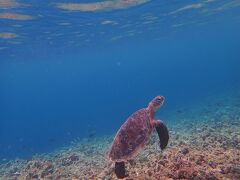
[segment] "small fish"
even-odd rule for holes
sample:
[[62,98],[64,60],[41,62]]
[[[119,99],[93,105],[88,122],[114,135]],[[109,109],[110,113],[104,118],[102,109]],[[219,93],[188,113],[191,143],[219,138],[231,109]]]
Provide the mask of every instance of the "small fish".
[[15,176],[19,176],[22,175],[18,172],[16,172],[11,175]]

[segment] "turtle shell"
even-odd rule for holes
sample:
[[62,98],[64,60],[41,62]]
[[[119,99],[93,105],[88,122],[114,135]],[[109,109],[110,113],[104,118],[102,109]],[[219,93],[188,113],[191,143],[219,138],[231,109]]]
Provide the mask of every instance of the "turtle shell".
[[118,162],[129,160],[136,156],[144,147],[148,141],[151,134],[153,128],[151,124],[150,123],[150,116],[146,108],[137,111],[128,118],[127,120],[121,127],[117,133],[115,137],[110,150],[108,154],[109,159],[113,161]]

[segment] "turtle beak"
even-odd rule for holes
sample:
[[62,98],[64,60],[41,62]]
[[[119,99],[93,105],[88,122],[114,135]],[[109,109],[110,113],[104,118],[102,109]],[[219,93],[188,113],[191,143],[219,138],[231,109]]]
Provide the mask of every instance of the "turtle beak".
[[161,107],[162,106],[164,101],[164,97],[162,96],[158,96],[156,100],[157,108]]

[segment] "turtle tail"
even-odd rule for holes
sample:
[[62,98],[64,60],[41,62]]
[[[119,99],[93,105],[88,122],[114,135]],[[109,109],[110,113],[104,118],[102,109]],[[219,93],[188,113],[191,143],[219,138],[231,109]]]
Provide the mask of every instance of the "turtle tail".
[[158,121],[157,125],[155,126],[157,127],[155,127],[159,137],[160,141],[160,147],[162,150],[165,149],[168,143],[169,139],[169,134],[168,130],[166,126],[162,121]]

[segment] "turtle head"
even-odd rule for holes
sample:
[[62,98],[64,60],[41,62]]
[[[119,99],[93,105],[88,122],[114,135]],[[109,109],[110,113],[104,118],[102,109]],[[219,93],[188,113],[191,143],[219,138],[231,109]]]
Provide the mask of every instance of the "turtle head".
[[160,107],[161,107],[164,101],[164,97],[162,96],[158,96],[156,97],[150,102],[148,106],[151,110],[155,111]]

